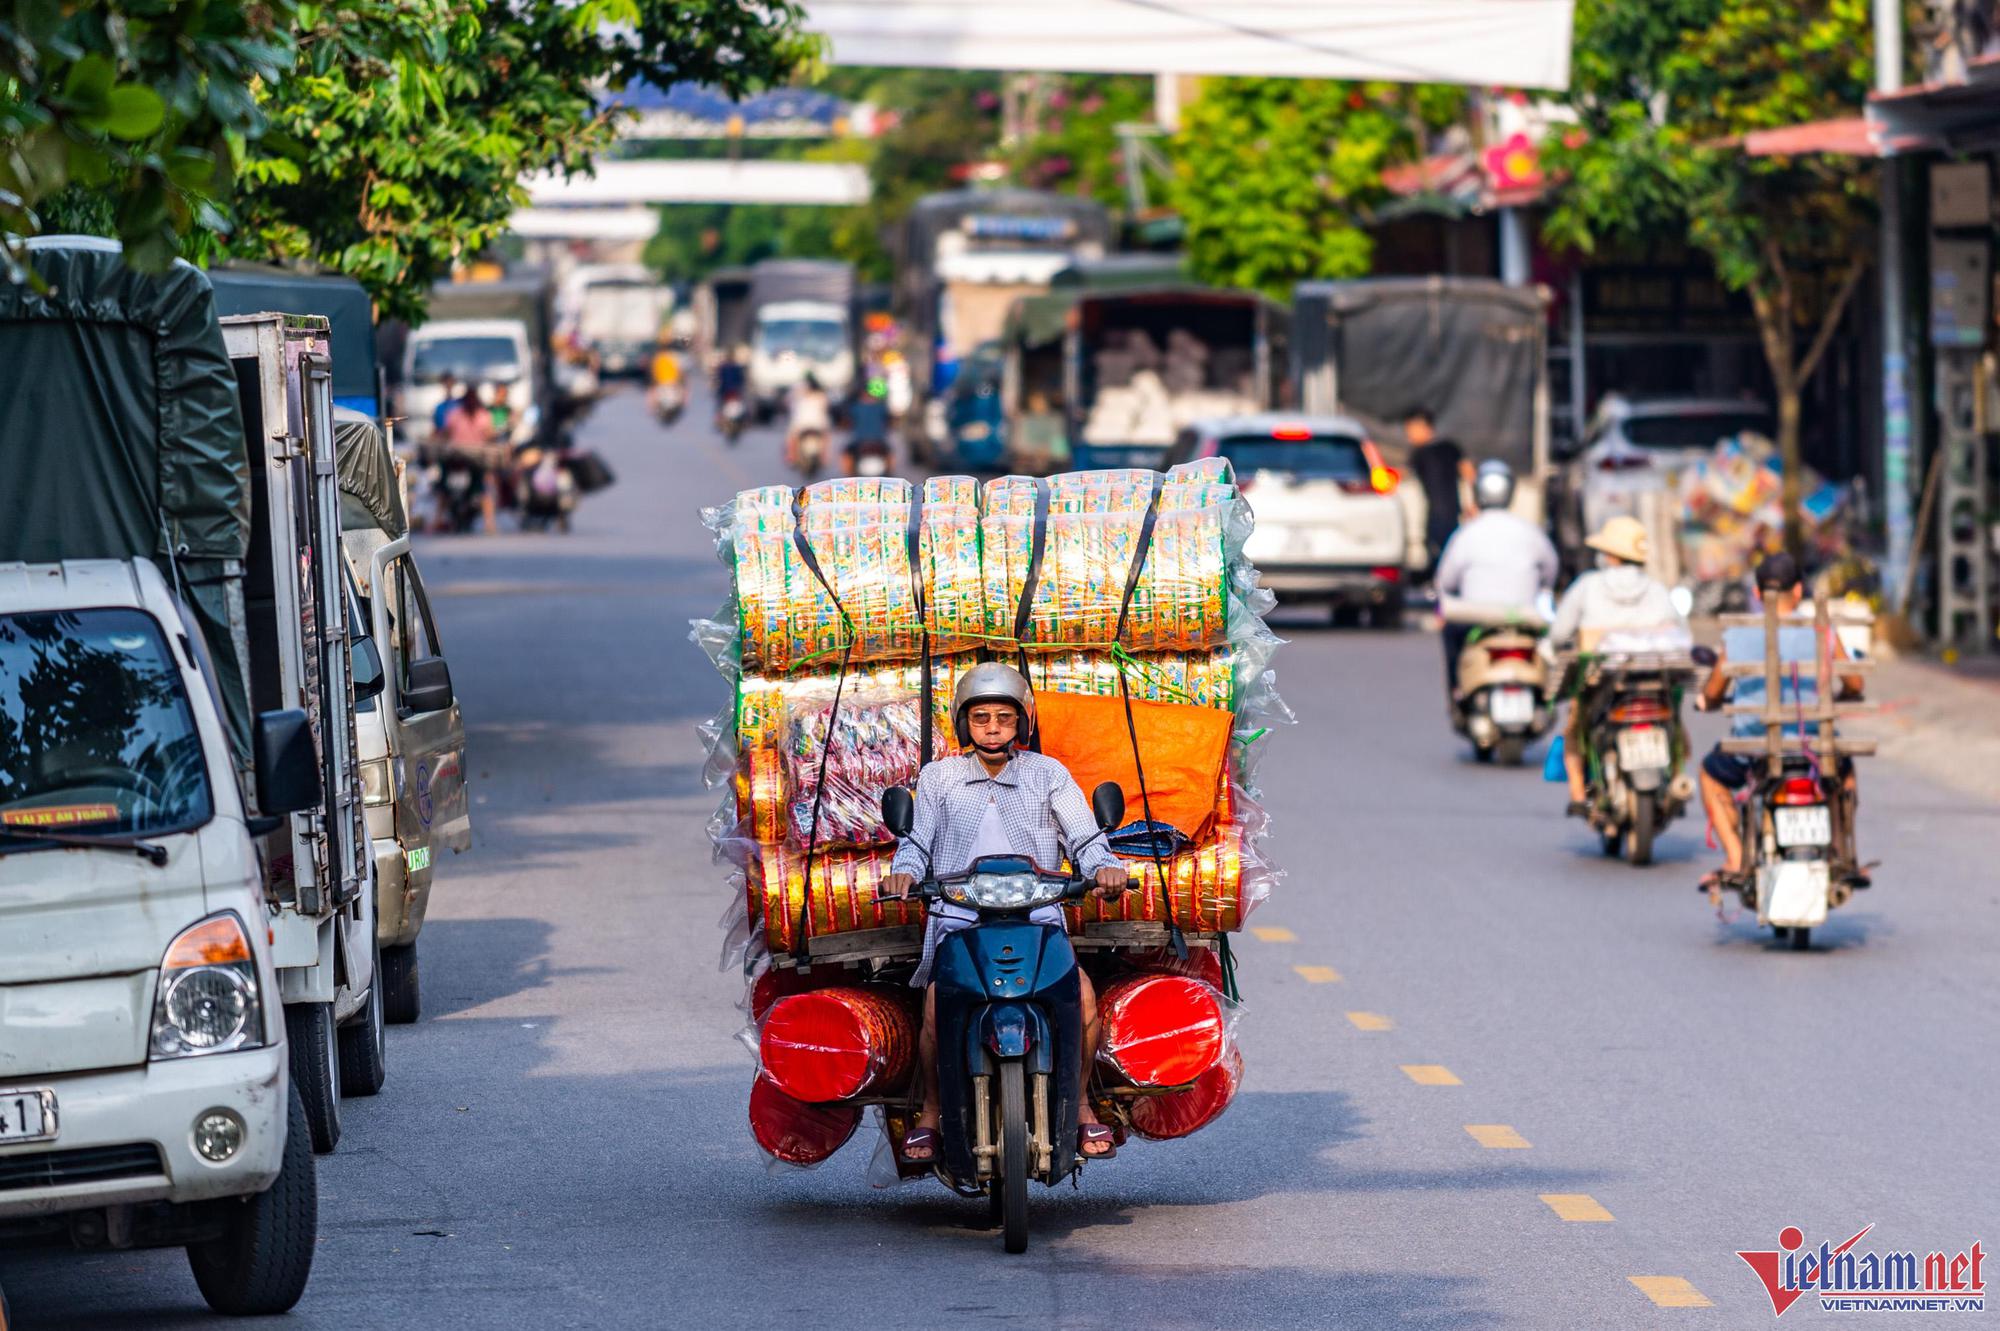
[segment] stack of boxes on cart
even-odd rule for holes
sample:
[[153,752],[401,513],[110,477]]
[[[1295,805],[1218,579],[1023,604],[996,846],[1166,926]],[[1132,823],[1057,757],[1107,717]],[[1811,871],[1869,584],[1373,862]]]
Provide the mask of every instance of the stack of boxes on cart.
[[[1242,1067],[1230,1036],[1226,941],[1280,876],[1257,852],[1264,824],[1251,774],[1266,725],[1289,718],[1267,667],[1276,641],[1262,621],[1271,600],[1240,553],[1252,519],[1224,462],[1171,470],[1074,473],[1047,478],[855,478],[749,490],[704,516],[733,575],[733,597],[718,619],[698,621],[694,633],[733,687],[729,706],[707,729],[710,783],[725,793],[712,827],[719,857],[733,866],[728,922],[742,963],[759,1065],[749,1107],[756,1140],[780,1161],[816,1164],[847,1141],[867,1104],[882,1105],[889,1131],[899,1131],[912,1099],[918,993],[907,984],[921,950],[922,905],[880,898],[896,847],[879,814],[883,789],[913,785],[923,761],[956,752],[949,705],[958,674],[985,659],[1021,667],[1036,690],[1041,751],[1064,762],[1086,792],[1105,779],[1125,788],[1129,821],[1112,839],[1132,875],[1132,892],[1067,908],[1070,930],[1098,987],[1105,1034],[1097,1084],[1104,1121],[1151,1138],[1181,1137],[1215,1119],[1235,1093]],[[1185,959],[1167,946],[1171,925],[1188,941]]]

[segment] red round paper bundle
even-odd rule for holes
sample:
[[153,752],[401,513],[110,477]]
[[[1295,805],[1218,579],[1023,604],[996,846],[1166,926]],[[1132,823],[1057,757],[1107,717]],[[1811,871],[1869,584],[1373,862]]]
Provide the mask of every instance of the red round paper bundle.
[[814,988],[814,977],[792,968],[774,966],[758,974],[752,983],[750,991],[750,1011],[753,1022],[762,1022],[772,1007],[782,998],[790,995],[807,992]]
[[1162,1095],[1142,1097],[1133,1101],[1130,1112],[1133,1127],[1138,1134],[1149,1139],[1164,1140],[1184,1137],[1213,1122],[1228,1107],[1240,1085],[1243,1069],[1240,1053],[1232,1047],[1223,1059],[1201,1076],[1193,1086]]
[[1199,980],[1180,975],[1144,974],[1123,979],[1108,987],[1100,999],[1101,1055],[1135,1086],[1186,1086],[1214,1067],[1224,1050],[1222,999],[1215,989]]
[[761,1075],[754,1081],[749,1100],[749,1120],[755,1139],[762,1148],[781,1161],[798,1165],[816,1164],[830,1157],[846,1142],[856,1129],[862,1112],[859,1106],[805,1104],[786,1094]]
[[819,1103],[848,1099],[879,1083],[893,1083],[906,1075],[914,1054],[917,1033],[914,1015],[902,996],[860,987],[837,987],[783,997],[772,1006],[763,1026],[760,1049],[765,1074],[783,1091],[802,1102]]

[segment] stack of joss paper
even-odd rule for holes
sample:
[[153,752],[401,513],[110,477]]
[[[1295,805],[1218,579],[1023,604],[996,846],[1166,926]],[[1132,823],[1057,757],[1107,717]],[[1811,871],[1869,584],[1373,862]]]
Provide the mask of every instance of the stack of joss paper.
[[[1043,750],[1063,760],[1086,791],[1107,778],[1126,787],[1128,819],[1140,824],[1150,802],[1157,836],[1140,827],[1113,844],[1128,852],[1135,888],[1116,903],[1071,907],[1072,930],[1101,921],[1172,921],[1191,934],[1237,930],[1277,877],[1256,849],[1264,821],[1250,776],[1265,727],[1286,714],[1267,665],[1276,642],[1261,618],[1271,601],[1240,554],[1251,520],[1226,464],[1218,460],[1157,472],[1127,469],[1032,478],[854,478],[750,490],[705,515],[733,577],[733,597],[720,618],[697,622],[695,633],[734,688],[727,711],[709,726],[711,780],[726,792],[712,828],[721,857],[737,866],[744,928],[754,953],[797,954],[811,938],[921,924],[921,906],[879,899],[896,848],[878,813],[884,788],[913,785],[922,762],[956,751],[948,708],[958,674],[984,659],[1004,660],[1028,674],[1044,717]],[[1137,712],[1138,762],[1125,721],[1127,698]]]

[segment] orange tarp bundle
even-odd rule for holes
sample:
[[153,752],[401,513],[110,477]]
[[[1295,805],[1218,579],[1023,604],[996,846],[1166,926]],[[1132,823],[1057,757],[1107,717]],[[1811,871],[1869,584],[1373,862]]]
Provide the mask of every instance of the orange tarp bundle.
[[[1092,791],[1100,782],[1116,782],[1124,792],[1128,821],[1141,818],[1149,805],[1152,820],[1172,825],[1192,841],[1200,841],[1216,817],[1233,725],[1233,714],[1226,709],[1132,699],[1130,730],[1123,698],[1046,692],[1036,698],[1043,754],[1062,762],[1084,791]],[[1144,768],[1144,804],[1139,776],[1141,760]],[[1137,731],[1138,753],[1135,757],[1132,734]]]

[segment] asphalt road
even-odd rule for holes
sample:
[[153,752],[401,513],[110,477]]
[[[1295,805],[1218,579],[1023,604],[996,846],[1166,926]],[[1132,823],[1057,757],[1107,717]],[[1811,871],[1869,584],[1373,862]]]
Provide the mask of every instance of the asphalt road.
[[[1835,1244],[1872,1221],[1867,1246],[1953,1250],[1998,1235],[1992,1155],[2000,1070],[1992,1029],[2000,1001],[2000,811],[1885,763],[1864,763],[1863,852],[1884,861],[1875,889],[1832,917],[1806,955],[1776,949],[1745,920],[1720,921],[1691,886],[1707,855],[1698,821],[1676,823],[1646,871],[1606,861],[1537,771],[1477,768],[1446,729],[1434,635],[1327,630],[1313,617],[1285,617],[1277,670],[1299,725],[1272,734],[1265,771],[1275,856],[1291,874],[1240,942],[1246,1088],[1221,1122],[1185,1142],[1134,1145],[1072,1189],[1037,1194],[1031,1253],[1007,1259],[974,1204],[929,1185],[870,1191],[865,1136],[817,1171],[774,1172],[748,1137],[737,981],[717,971],[727,897],[703,827],[713,808],[695,728],[723,702],[723,683],[688,639],[687,620],[717,608],[726,580],[694,511],[743,486],[782,479],[772,431],[725,451],[700,418],[662,431],[629,393],[605,403],[587,430],[622,478],[584,506],[573,536],[427,539],[421,553],[469,726],[475,848],[444,865],[422,946],[425,1019],[390,1032],[390,1082],[379,1099],[346,1102],[346,1139],[320,1163],[321,1245],[311,1288],[287,1324],[301,1328],[1142,1326],[1147,1327],[1743,1327],[1769,1324],[1770,1303],[1735,1250],[1769,1248],[1787,1224]],[[0,1254],[0,1276],[22,1327],[221,1326],[205,1312],[178,1252]]]

